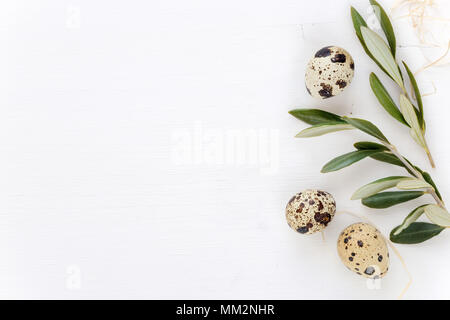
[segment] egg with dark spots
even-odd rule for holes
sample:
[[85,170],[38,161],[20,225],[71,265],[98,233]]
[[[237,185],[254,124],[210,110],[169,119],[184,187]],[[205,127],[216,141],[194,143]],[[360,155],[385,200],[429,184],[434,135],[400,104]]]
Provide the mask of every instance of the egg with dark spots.
[[333,46],[328,46],[319,50],[309,62],[306,70],[305,79],[306,88],[309,94],[315,98],[324,99],[332,97],[337,95],[350,85],[354,75],[354,61],[350,54],[345,50],[339,47]]
[[349,226],[341,233],[338,239],[337,246],[338,254],[344,265],[354,272],[367,278],[383,277],[387,273],[389,265],[389,253],[388,248],[383,236],[376,228],[369,224],[365,223],[357,223]]
[[336,203],[333,197],[330,193],[324,191],[308,189],[308,190],[303,191],[296,194],[290,199],[286,207],[285,215],[289,226],[300,234],[311,234],[324,229],[331,221],[334,216],[336,209]]

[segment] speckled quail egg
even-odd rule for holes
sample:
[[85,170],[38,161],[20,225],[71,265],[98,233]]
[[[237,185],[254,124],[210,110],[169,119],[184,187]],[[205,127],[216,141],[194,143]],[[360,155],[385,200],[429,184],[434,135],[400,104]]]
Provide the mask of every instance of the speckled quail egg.
[[323,48],[316,52],[315,56],[309,61],[306,71],[305,78],[306,87],[311,96],[321,99],[325,99],[339,94],[350,84],[354,75],[354,62],[350,54],[345,50],[339,47],[333,46],[329,46]]
[[347,227],[339,236],[337,246],[338,253],[345,266],[352,271],[367,278],[373,278],[382,277],[387,273],[389,265],[389,253],[388,248],[383,236],[376,228],[369,224],[365,223],[356,223]]
[[298,193],[291,198],[286,207],[286,218],[288,223],[291,228],[302,234],[311,234],[324,229],[332,219],[336,210],[336,203],[332,195],[323,191],[309,189]]

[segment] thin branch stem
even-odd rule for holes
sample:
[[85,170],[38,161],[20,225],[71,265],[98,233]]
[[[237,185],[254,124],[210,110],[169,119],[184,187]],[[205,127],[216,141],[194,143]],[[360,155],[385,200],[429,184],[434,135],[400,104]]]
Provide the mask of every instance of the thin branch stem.
[[423,178],[420,172],[419,172],[398,152],[397,148],[393,145],[388,143],[384,143],[384,144],[406,167],[416,178],[424,180],[423,179]]
[[[396,148],[396,147],[389,143],[385,142],[382,143],[405,165],[405,166],[412,174],[414,176],[418,179],[422,180],[422,181],[426,182],[421,173],[415,168],[400,154]],[[438,196],[434,189],[432,188],[428,188],[426,192],[430,194],[434,199],[439,206],[445,210],[446,210],[445,204],[443,202]]]
[[[425,145],[424,149],[426,153],[429,160],[430,164],[432,168],[435,168],[435,163],[430,151],[427,145],[424,132],[421,133],[424,141],[425,141]],[[412,89],[411,96],[409,94],[407,90],[406,89],[404,81],[403,80],[403,84],[399,86],[403,93],[412,105],[414,106],[413,100],[412,98],[415,94],[415,93]],[[400,68],[400,66],[396,61],[397,66]],[[449,49],[450,47],[450,41],[449,43]],[[422,120],[423,118],[423,112],[422,114]],[[417,98],[416,96],[416,100],[417,102]],[[413,108],[416,109],[416,107]],[[412,88],[412,83],[411,86]]]
[[439,206],[443,209],[447,211],[447,210],[444,203],[443,202],[437,195],[434,189],[429,189],[428,192],[434,199]]
[[435,163],[432,156],[427,143],[426,142],[426,141],[424,136],[425,146],[425,150],[432,168],[435,168]]
[[[435,163],[428,146],[426,141],[424,132],[423,131],[421,132],[424,142],[425,140],[425,145],[423,148],[425,151],[429,160],[430,164],[432,168],[435,168]],[[413,106],[414,105],[413,101],[406,90],[404,86],[402,86],[401,89],[402,89],[404,94]],[[416,109],[416,107],[413,108]],[[423,113],[422,116],[423,118]]]

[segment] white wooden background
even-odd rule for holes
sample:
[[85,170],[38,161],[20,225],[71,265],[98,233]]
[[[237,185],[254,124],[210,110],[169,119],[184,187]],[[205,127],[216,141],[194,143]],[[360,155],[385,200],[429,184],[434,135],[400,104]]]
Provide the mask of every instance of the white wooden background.
[[[303,236],[289,229],[284,218],[284,205],[293,194],[306,188],[320,188],[333,193],[340,209],[368,216],[386,235],[421,200],[384,210],[371,210],[348,198],[360,185],[384,176],[403,172],[369,159],[337,173],[319,174],[320,168],[328,159],[352,150],[351,143],[368,137],[353,130],[304,141],[292,138],[304,125],[286,113],[294,107],[316,107],[370,119],[412,160],[428,170],[427,158],[408,136],[408,132],[382,110],[369,90],[368,75],[374,70],[387,85],[389,81],[365,55],[353,33],[348,7],[353,4],[367,17],[367,1],[233,0],[150,0],[114,1],[98,0],[5,0],[0,3],[0,262],[0,298],[157,298],[294,299],[317,298],[369,299],[396,298],[408,279],[395,255],[379,290],[368,290],[366,282],[343,267],[335,251],[338,232],[356,219],[340,215],[327,227],[325,243],[319,235]],[[404,298],[450,298],[450,233],[444,231],[440,236],[417,246],[398,246],[415,280]],[[432,172],[444,196],[450,199],[450,176],[448,77],[448,68],[436,68],[421,74],[418,80],[423,91],[430,91],[434,81],[438,93],[424,98],[429,140],[438,168]],[[327,45],[338,45],[352,53],[356,66],[355,80],[342,95],[323,102],[311,99],[304,88],[304,68],[315,51]],[[399,54],[416,70],[426,62],[406,20],[394,20],[399,40]],[[391,1],[381,1],[389,9]]]

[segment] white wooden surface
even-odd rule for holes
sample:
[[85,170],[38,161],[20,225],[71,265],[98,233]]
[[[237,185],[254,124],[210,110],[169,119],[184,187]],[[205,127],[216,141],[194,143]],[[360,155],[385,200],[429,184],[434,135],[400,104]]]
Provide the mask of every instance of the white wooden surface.
[[[361,184],[402,171],[368,160],[334,174],[319,174],[321,166],[332,157],[351,150],[353,142],[368,138],[361,133],[348,131],[306,141],[292,138],[304,125],[286,113],[294,107],[314,107],[371,119],[415,163],[429,169],[425,156],[402,128],[379,107],[368,87],[368,73],[375,70],[385,83],[389,82],[363,52],[353,32],[349,14],[350,3],[366,14],[367,1],[233,0],[111,1],[11,0],[0,3],[0,147],[0,298],[174,298],[293,299],[318,298],[367,299],[396,298],[408,280],[397,258],[391,253],[392,265],[379,290],[368,290],[366,282],[343,267],[334,248],[338,233],[355,219],[339,215],[327,229],[325,243],[320,235],[302,236],[289,229],[284,218],[284,205],[296,191],[317,187],[333,193],[340,209],[368,216],[386,235],[420,200],[382,211],[371,210],[348,198]],[[444,232],[438,237],[417,246],[398,246],[415,280],[405,298],[450,298],[450,233]],[[419,75],[422,91],[429,91],[433,80],[438,93],[424,98],[429,142],[439,169],[432,172],[443,194],[450,200],[450,172],[448,88],[450,84],[447,68],[436,68]],[[323,102],[310,98],[304,87],[304,69],[310,56],[321,47],[333,44],[343,47],[352,53],[356,66],[355,80],[342,95]],[[406,21],[396,20],[401,56],[416,70],[425,62]],[[388,8],[391,1],[382,2]]]

